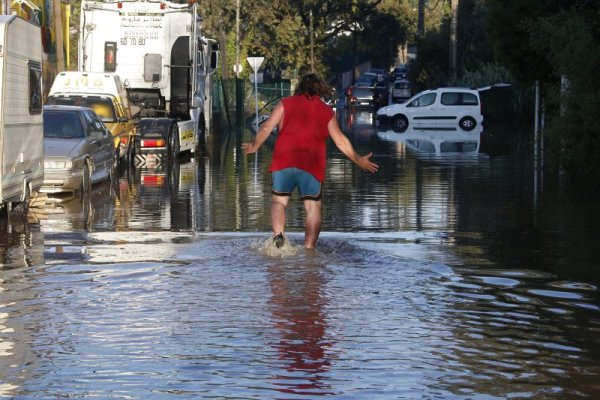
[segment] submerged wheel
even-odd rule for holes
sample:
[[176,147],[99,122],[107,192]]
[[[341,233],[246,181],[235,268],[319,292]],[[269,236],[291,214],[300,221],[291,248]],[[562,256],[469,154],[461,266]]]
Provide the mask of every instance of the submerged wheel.
[[466,131],[470,131],[474,129],[476,126],[476,122],[474,118],[470,117],[463,117],[459,122],[459,126],[462,130]]
[[173,124],[170,129],[169,133],[168,150],[168,155],[170,160],[175,160],[179,154],[180,150],[179,136],[179,132],[177,124]]
[[403,115],[397,115],[392,118],[391,122],[391,126],[394,131],[399,132],[403,132],[407,130],[408,126],[408,119]]
[[89,167],[89,163],[87,161],[84,163],[83,170],[82,178],[81,187],[80,185],[79,193],[82,198],[88,196],[91,192],[91,172]]
[[136,141],[133,137],[130,141],[126,157],[127,159],[127,166],[129,170],[129,168],[133,168],[135,167],[136,147]]

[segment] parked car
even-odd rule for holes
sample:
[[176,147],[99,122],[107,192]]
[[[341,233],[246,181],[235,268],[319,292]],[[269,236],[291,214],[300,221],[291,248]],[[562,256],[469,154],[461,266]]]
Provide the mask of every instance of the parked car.
[[349,97],[349,106],[355,108],[373,108],[374,106],[373,100],[374,100],[374,86],[356,86],[353,87]]
[[367,72],[362,74],[361,74],[357,80],[355,86],[373,86],[378,82],[378,78],[377,74],[371,72]]
[[388,125],[397,132],[404,132],[407,128],[444,129],[455,129],[459,128],[464,131],[471,131],[477,126],[482,126],[483,122],[479,92],[473,89],[457,88],[439,88],[419,93],[401,104],[394,104],[380,108],[377,112],[376,118],[378,125],[382,127]]
[[113,137],[114,146],[119,152],[119,156],[124,162],[132,163],[135,155],[135,135],[137,122],[133,115],[133,111],[128,99],[126,90],[119,76],[112,73],[99,72],[65,71],[57,74],[45,104],[70,105],[88,107],[94,110],[106,125]]
[[410,98],[412,94],[411,84],[408,80],[404,79],[396,79],[391,86],[391,98],[393,103],[399,102],[403,102]]
[[372,86],[358,86],[352,87],[349,97],[349,106],[352,108],[378,108],[387,104],[387,90],[384,86],[378,85]]
[[408,73],[408,69],[406,65],[405,64],[401,64],[394,69],[392,73],[394,79],[406,79]]
[[116,165],[118,160],[111,133],[95,112],[89,108],[74,106],[46,105],[43,110],[44,128],[44,180],[40,191],[49,193],[64,192],[76,192],[84,194],[90,193],[92,184],[105,180],[113,180]]

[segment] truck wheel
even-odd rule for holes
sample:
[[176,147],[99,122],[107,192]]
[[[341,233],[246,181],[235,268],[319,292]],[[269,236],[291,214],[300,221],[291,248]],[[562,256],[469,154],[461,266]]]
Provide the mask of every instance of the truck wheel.
[[177,124],[172,124],[169,134],[168,151],[168,156],[170,160],[175,160],[179,154],[179,132]]
[[132,168],[135,167],[136,146],[136,140],[132,139],[129,144],[126,157],[127,165],[128,168]]
[[198,129],[198,145],[202,145],[206,143],[206,123],[204,114],[202,114],[199,120]]

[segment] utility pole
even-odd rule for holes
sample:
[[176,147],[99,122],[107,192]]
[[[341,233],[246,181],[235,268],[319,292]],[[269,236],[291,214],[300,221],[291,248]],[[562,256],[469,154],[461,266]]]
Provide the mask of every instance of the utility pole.
[[458,14],[458,10],[459,0],[451,0],[451,22],[450,31],[449,66],[449,76],[453,77],[456,73],[457,65],[457,36]]
[[417,37],[419,38],[423,38],[424,36],[424,16],[425,6],[426,0],[419,0],[418,5],[418,11],[417,32]]
[[236,78],[240,79],[239,78],[240,74],[239,67],[239,50],[240,43],[239,39],[240,35],[240,0],[236,0],[236,29],[235,44],[236,48],[235,61],[235,66]]
[[314,64],[314,32],[313,17],[313,13],[310,9],[309,14],[310,44],[310,57],[311,73],[315,73]]

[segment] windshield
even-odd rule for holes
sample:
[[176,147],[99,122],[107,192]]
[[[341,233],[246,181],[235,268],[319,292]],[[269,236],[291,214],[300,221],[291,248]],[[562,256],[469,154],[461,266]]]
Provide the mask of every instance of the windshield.
[[115,121],[115,114],[112,102],[108,99],[91,96],[82,97],[84,96],[70,96],[68,97],[49,97],[46,103],[47,104],[66,105],[88,107],[95,111],[102,121],[110,123]]
[[365,88],[355,88],[353,91],[353,96],[358,98],[359,97],[363,98],[368,97],[372,97],[373,95],[373,89]]
[[84,138],[84,133],[82,124],[77,113],[72,111],[62,112],[44,111],[43,115],[44,123],[44,137],[49,138],[62,138],[66,139],[79,138]]

